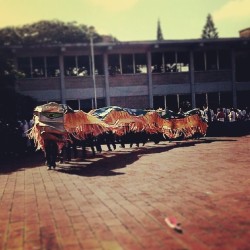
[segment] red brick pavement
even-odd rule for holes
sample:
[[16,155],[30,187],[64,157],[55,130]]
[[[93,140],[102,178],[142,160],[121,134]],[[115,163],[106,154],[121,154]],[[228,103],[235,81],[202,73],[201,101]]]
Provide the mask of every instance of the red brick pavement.
[[[173,142],[163,142],[158,145],[149,142],[144,147],[120,148],[112,152],[105,151],[95,157],[89,156],[84,162],[77,159],[69,163],[60,164],[55,170],[48,171],[43,164],[43,157],[40,153],[18,160],[12,160],[8,163],[1,163],[0,174],[0,249],[7,250],[28,249],[75,250],[79,249],[112,250],[173,249],[184,250],[205,250],[212,249],[245,250],[250,249],[250,174],[249,170],[250,154],[250,136],[238,138],[206,138],[199,141]],[[168,227],[164,220],[166,216],[174,216],[181,224],[183,231],[182,235]]]

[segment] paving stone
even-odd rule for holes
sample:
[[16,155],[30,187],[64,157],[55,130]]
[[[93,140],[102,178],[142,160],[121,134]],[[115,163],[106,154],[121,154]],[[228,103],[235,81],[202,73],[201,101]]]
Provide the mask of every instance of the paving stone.
[[[10,159],[0,166],[0,249],[7,250],[25,249],[44,250],[50,249],[59,250],[93,249],[98,250],[159,250],[163,249],[184,250],[231,250],[250,249],[249,233],[250,223],[250,168],[250,135],[241,137],[219,137],[173,142],[161,142],[157,145],[149,143],[142,147],[122,148],[109,152],[105,146],[103,152],[95,157],[89,157],[85,160],[75,159],[68,163],[58,164],[56,170],[47,171],[41,152],[19,159]],[[168,227],[164,220],[168,216],[174,216],[181,225],[184,233],[181,234]]]

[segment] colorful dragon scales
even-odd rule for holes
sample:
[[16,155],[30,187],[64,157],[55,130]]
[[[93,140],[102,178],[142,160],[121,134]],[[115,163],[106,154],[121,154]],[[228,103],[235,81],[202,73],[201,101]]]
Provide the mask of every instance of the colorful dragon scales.
[[75,111],[66,105],[58,104],[53,102],[36,107],[34,111],[34,124],[28,134],[29,138],[34,140],[36,148],[44,150],[44,140],[55,140],[57,143],[60,150],[71,136],[79,140],[83,140],[90,135],[95,137],[109,131],[118,136],[121,136],[129,132],[145,132],[149,134],[162,133],[165,138],[172,139],[179,138],[181,135],[185,138],[191,138],[197,133],[202,136],[206,135],[207,127],[207,123],[197,114],[189,115],[182,118],[164,119],[155,111],[148,111],[128,109],[117,107],[107,107],[91,111],[88,113],[81,111]]

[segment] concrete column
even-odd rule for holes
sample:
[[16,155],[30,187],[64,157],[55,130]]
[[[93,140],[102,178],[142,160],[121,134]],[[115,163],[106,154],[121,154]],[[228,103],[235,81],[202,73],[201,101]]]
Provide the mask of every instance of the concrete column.
[[149,103],[149,108],[153,109],[153,87],[152,78],[151,65],[152,67],[151,60],[151,52],[147,52],[147,66],[148,82],[148,87]]
[[233,103],[233,107],[236,108],[237,106],[237,99],[236,84],[236,79],[235,74],[236,70],[235,63],[235,53],[233,49],[231,52],[231,58],[232,74],[232,87]]
[[[18,69],[18,65],[19,67],[17,60],[16,50],[14,49],[12,49],[12,55],[9,56],[14,58],[13,62],[15,70],[16,69]],[[19,85],[18,81],[15,81],[15,91],[18,92],[19,92]]]
[[105,82],[105,93],[106,105],[109,106],[110,106],[110,93],[109,78],[108,63],[108,55],[106,52],[104,55],[104,66]]
[[95,109],[99,108],[97,106],[97,90],[96,85],[95,68],[95,59],[94,46],[93,39],[93,35],[91,32],[90,39],[90,44],[91,54],[91,58],[92,68],[91,66],[92,72],[93,85],[94,93],[94,109]]
[[80,100],[78,98],[77,102],[78,100],[78,110],[81,110]]
[[44,61],[44,65],[45,73],[45,78],[49,77],[48,76],[47,71],[47,60],[46,56],[43,57]]
[[30,65],[30,75],[32,79],[33,77],[33,66],[32,57],[29,57]]
[[192,99],[192,108],[195,108],[196,106],[195,94],[194,81],[194,62],[193,51],[190,51],[190,63],[189,67],[190,81],[190,87]]
[[59,55],[59,59],[60,75],[60,96],[61,100],[60,100],[62,104],[66,104],[66,100],[65,95],[66,97],[65,84],[64,69],[63,55],[61,54]]

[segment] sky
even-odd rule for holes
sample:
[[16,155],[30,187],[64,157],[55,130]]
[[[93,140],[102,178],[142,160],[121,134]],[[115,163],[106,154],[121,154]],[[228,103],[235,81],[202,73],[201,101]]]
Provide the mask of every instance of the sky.
[[97,32],[102,35],[111,35],[122,41],[134,41],[155,40],[157,36],[157,22],[159,19],[164,39],[187,39],[200,38],[208,14],[211,14],[220,38],[225,37],[239,37],[239,31],[250,27],[250,0],[0,0],[0,28],[11,26],[17,27],[43,20],[59,20],[65,22],[70,22],[74,21],[80,24],[84,24],[88,26],[94,26]]

